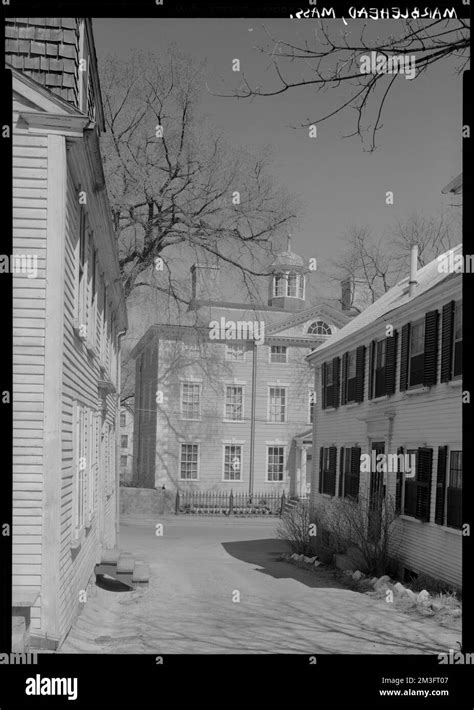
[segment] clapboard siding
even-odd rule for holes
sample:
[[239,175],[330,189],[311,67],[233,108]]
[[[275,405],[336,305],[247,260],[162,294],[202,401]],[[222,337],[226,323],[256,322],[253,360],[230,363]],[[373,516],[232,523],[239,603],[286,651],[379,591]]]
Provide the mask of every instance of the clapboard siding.
[[[47,189],[46,181],[48,153],[46,136],[30,136],[14,122],[13,141],[13,253],[37,257],[38,277],[29,279],[27,274],[13,274],[13,310],[14,328],[13,351],[13,515],[13,586],[39,588],[41,578],[41,542],[42,524],[31,526],[32,519],[41,523],[43,491],[44,381],[44,348],[46,291],[45,270],[47,251]],[[40,600],[31,613],[33,629],[40,629]]]
[[[169,339],[163,334],[149,339],[137,355],[135,403],[136,413],[134,431],[134,476],[143,485],[151,487],[171,484],[203,490],[216,489],[246,490],[249,484],[250,468],[251,416],[253,354],[251,350],[247,351],[243,362],[225,361],[225,345],[221,343],[210,343],[209,366],[204,368],[199,361],[192,364],[194,358],[185,356],[180,366],[179,354],[185,346],[183,342]],[[288,347],[288,363],[269,363],[270,346],[257,347],[257,367],[254,476],[253,486],[255,491],[281,492],[289,487],[289,472],[295,469],[295,453],[294,436],[309,429],[309,393],[312,382],[312,374],[303,359],[301,348]],[[182,419],[180,414],[182,381],[201,381],[201,417],[199,421],[189,421]],[[199,443],[199,481],[180,480],[179,461],[181,443]],[[223,480],[223,458],[224,446],[233,442],[242,446],[242,462],[241,481]],[[244,406],[243,421],[225,421],[225,388],[235,381],[244,391]],[[286,387],[286,421],[279,423],[269,423],[268,418],[269,389],[272,385]],[[267,482],[267,449],[269,445],[285,446],[284,476],[282,481]],[[157,389],[163,391],[163,405],[157,407],[155,397]]]
[[[313,436],[317,453],[313,458],[311,497],[313,502],[330,502],[327,496],[318,494],[319,466],[319,447],[334,445],[338,447],[359,444],[363,454],[370,452],[371,441],[385,441],[385,453],[397,453],[398,447],[415,448],[425,446],[433,449],[432,478],[430,508],[430,522],[423,523],[413,518],[400,516],[394,534],[393,553],[404,567],[445,581],[456,586],[462,586],[461,533],[434,523],[438,445],[461,450],[462,426],[461,387],[440,382],[441,359],[438,355],[437,370],[437,384],[418,394],[409,394],[399,391],[400,371],[400,337],[398,343],[395,395],[379,400],[368,400],[368,346],[371,339],[385,337],[386,320],[380,324],[379,334],[368,336],[359,332],[350,344],[340,344],[338,350],[325,357],[321,354],[318,358],[315,383],[318,400]],[[364,401],[358,405],[340,406],[334,410],[321,410],[320,364],[362,343],[366,345]],[[399,333],[404,323],[422,318],[426,312],[436,309],[440,312],[443,305],[452,299],[461,299],[461,278],[440,285],[413,302],[408,310],[391,313],[390,322]],[[370,473],[360,472],[360,490],[363,495],[368,495]],[[396,475],[389,472],[387,476],[387,495],[395,497]],[[387,412],[393,417],[391,433],[389,428]],[[441,328],[439,328],[438,354],[441,346]],[[336,489],[338,491],[339,465],[338,459]]]
[[[93,202],[93,191],[89,176],[81,167],[81,159],[72,147],[68,155],[69,161],[67,185],[64,302],[62,406],[62,447],[59,564],[61,571],[59,583],[59,598],[60,632],[62,636],[67,632],[80,606],[79,593],[86,588],[100,553],[100,545],[113,546],[115,541],[115,492],[104,501],[99,512],[103,484],[100,480],[104,473],[100,463],[95,481],[96,515],[92,526],[75,555],[71,555],[71,543],[73,504],[73,481],[75,466],[73,447],[73,401],[79,401],[97,412],[99,405],[98,380],[103,378],[100,372],[100,340],[96,346],[96,356],[91,357],[82,342],[74,333],[73,326],[76,313],[76,270],[79,230],[79,218],[78,185],[88,194],[87,212],[90,226],[94,234],[101,235],[101,224],[95,221],[96,213]],[[117,417],[116,395],[108,395],[106,420],[111,426],[115,425]],[[100,334],[103,313],[98,307],[98,320],[95,333]],[[116,381],[116,373],[110,373],[108,359],[105,363],[111,381]],[[102,274],[98,282],[99,292],[102,288]],[[101,270],[105,271],[105,264]]]

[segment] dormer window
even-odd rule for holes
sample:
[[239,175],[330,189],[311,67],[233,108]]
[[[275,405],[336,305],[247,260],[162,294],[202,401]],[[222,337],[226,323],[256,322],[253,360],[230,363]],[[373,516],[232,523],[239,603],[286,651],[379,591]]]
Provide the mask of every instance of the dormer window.
[[309,326],[308,330],[308,334],[323,335],[331,335],[331,327],[326,323],[322,321],[315,321]]

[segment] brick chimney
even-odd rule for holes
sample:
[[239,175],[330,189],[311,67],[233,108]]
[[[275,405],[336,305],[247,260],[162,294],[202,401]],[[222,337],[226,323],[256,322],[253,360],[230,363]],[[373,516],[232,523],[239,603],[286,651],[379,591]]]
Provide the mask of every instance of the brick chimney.
[[190,269],[192,277],[192,301],[222,301],[222,294],[220,288],[220,269],[218,265],[200,264],[194,264]]
[[353,309],[361,311],[368,307],[372,302],[372,294],[364,279],[349,276],[341,281],[341,307],[343,311],[349,311]]

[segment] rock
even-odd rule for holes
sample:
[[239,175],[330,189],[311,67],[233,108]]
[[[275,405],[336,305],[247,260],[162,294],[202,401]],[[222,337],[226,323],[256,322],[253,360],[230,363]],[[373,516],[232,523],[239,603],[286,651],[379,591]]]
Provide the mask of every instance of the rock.
[[351,564],[351,568],[356,571],[359,570],[363,570],[367,569],[367,563],[365,558],[361,551],[356,547],[353,546],[347,549],[346,556]]
[[451,615],[454,617],[460,617],[462,614],[462,609],[458,608],[452,610]]
[[387,586],[390,582],[390,577],[387,575],[382,575],[377,581],[374,586],[375,586],[376,591],[383,587],[387,588]]
[[410,599],[415,602],[417,601],[417,594],[410,589],[406,588],[405,589],[405,595]]
[[321,565],[322,564],[319,560],[315,559],[314,563],[313,563],[315,568],[316,567],[317,567]]
[[437,601],[432,601],[431,605],[434,611],[438,612],[442,610],[444,607],[444,606],[441,602]]
[[357,570],[358,566],[346,555],[339,554],[335,554],[333,560],[334,558],[334,563],[337,568],[343,571],[348,570],[352,572]]
[[378,582],[378,578],[377,577],[373,577],[374,578],[371,578],[370,583],[374,588],[377,582]]
[[303,560],[305,563],[312,564],[313,559],[307,556],[303,556]]
[[357,570],[352,574],[352,578],[354,581],[358,581],[361,579],[362,575],[363,574],[359,571],[361,570]]
[[420,591],[417,597],[417,601],[420,602],[427,601],[430,597],[430,595],[428,591],[427,590],[424,590]]
[[405,588],[400,582],[396,582],[394,586],[394,590],[401,596],[405,596],[406,589]]

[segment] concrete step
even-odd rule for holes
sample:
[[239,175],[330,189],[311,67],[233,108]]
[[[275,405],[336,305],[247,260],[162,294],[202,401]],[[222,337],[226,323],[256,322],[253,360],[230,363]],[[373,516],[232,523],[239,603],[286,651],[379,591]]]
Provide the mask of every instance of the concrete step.
[[129,554],[121,553],[118,559],[117,564],[117,573],[121,573],[130,574],[134,572],[135,561],[133,557]]
[[143,562],[137,561],[135,564],[132,577],[132,583],[145,584],[149,582],[150,574],[150,569],[148,565]]
[[106,549],[102,551],[101,564],[117,564],[120,556],[120,551],[116,548],[109,548],[111,549]]
[[29,638],[26,626],[26,619],[22,616],[12,616],[12,652],[23,653],[29,650]]

